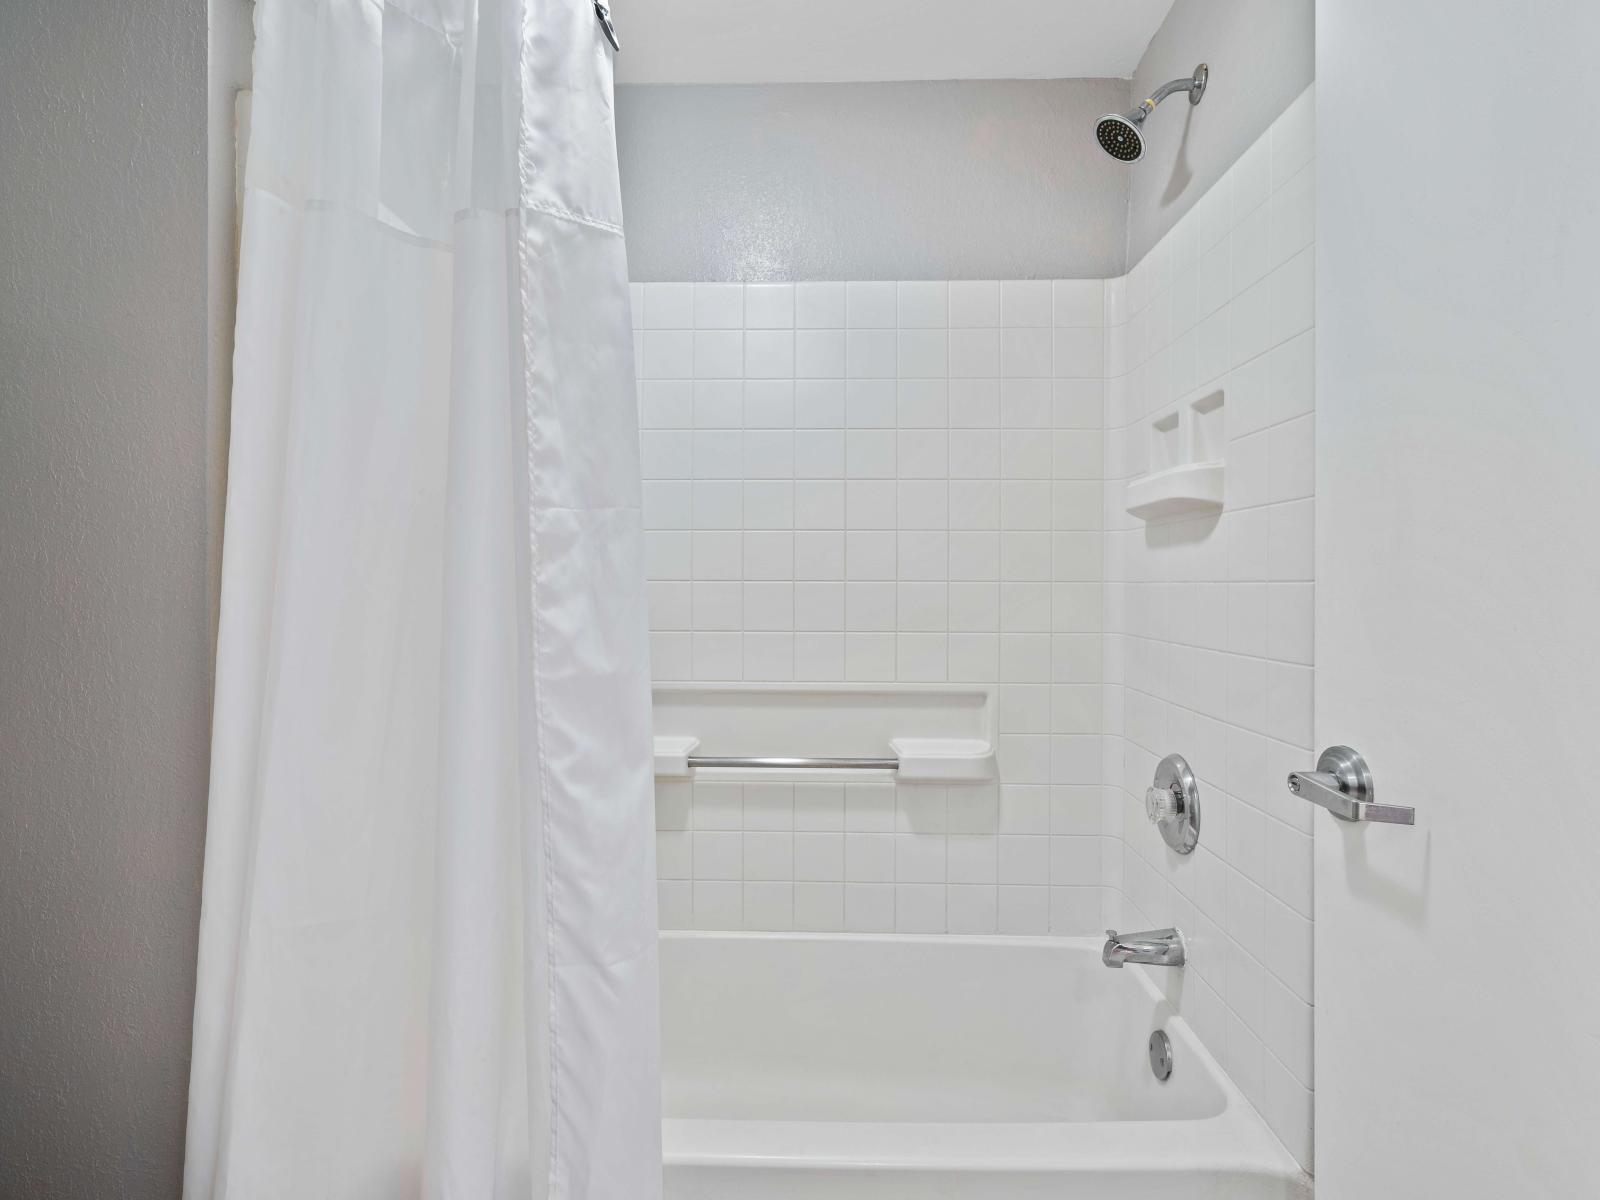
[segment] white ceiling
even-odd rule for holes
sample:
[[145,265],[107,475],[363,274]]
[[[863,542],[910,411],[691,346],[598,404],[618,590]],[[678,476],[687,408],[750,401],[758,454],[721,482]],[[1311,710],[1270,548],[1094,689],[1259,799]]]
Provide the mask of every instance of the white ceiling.
[[706,83],[825,82],[1024,78],[1129,77],[1174,0],[610,0],[623,50],[617,60],[617,80],[623,83]]

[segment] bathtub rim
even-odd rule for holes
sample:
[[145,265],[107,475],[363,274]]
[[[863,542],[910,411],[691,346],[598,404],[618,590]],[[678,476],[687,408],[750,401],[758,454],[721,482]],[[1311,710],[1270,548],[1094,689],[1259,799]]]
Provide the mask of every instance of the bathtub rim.
[[[1198,1063],[1225,1098],[1220,1114],[1185,1120],[966,1123],[777,1121],[670,1117],[663,1121],[663,1158],[667,1168],[771,1169],[805,1171],[925,1171],[1098,1174],[1213,1172],[1301,1182],[1309,1188],[1310,1179],[1255,1109],[1144,968],[1129,968],[1146,1001],[1170,1010],[1162,1024],[1185,1063]],[[1099,958],[1102,939],[1082,936],[682,930],[661,930],[662,942],[839,943],[1029,949]]]

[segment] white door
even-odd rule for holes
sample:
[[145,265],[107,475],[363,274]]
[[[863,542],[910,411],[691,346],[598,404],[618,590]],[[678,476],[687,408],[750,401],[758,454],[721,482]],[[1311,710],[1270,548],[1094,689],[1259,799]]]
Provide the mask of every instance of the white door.
[[1600,1196],[1600,712],[1600,138],[1591,86],[1600,56],[1600,6],[1589,0],[1463,5],[1457,0],[1328,0],[1318,5],[1318,352],[1316,732],[1319,746],[1345,742],[1367,757],[1380,802],[1416,806],[1416,827],[1342,824],[1320,811],[1316,823],[1316,1162],[1319,1200],[1527,1200]]

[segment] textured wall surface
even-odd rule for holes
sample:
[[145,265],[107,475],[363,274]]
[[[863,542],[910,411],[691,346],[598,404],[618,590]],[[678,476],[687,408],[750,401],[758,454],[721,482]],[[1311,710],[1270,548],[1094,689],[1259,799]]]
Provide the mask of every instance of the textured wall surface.
[[0,1114],[0,1197],[175,1197],[180,1177],[205,789],[208,724],[205,459],[206,298],[205,269],[206,19],[199,0],[110,5],[75,0],[13,0],[0,6],[0,452]]
[[1130,170],[1127,264],[1137,264],[1172,226],[1205,194],[1314,79],[1314,0],[1178,0],[1144,55],[1133,81],[1135,98],[1142,98],[1168,80],[1190,75],[1198,62],[1207,61],[1212,71],[1203,103],[1192,109],[1181,95],[1168,100],[1148,122],[1146,158]]
[[1030,81],[741,86],[625,86],[617,89],[617,123],[631,274],[634,281],[791,281],[861,279],[1101,278],[1123,272],[1129,173],[1106,159],[1093,140],[1093,122],[1102,112],[1127,105],[1128,83],[1121,80]]

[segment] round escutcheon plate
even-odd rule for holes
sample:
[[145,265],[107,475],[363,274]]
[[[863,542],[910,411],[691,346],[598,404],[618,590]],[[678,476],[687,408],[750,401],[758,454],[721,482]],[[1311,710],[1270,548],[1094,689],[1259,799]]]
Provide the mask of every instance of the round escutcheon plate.
[[1198,843],[1200,830],[1200,808],[1197,779],[1186,760],[1180,754],[1170,754],[1159,762],[1147,800],[1147,812],[1158,827],[1166,844],[1178,853],[1186,855],[1192,852]]
[[1164,1082],[1170,1078],[1173,1068],[1173,1057],[1170,1039],[1164,1031],[1158,1029],[1151,1033],[1148,1042],[1149,1061],[1153,1073],[1158,1080]]

